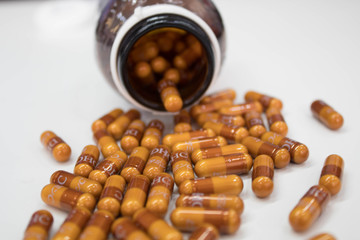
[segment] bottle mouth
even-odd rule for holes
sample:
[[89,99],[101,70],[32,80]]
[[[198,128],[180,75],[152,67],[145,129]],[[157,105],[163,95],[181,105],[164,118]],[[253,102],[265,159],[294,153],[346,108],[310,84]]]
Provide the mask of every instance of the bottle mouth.
[[[117,70],[119,78],[130,97],[142,106],[146,108],[162,112],[166,112],[159,93],[155,84],[165,76],[156,72],[146,81],[139,77],[135,71],[138,62],[148,62],[151,67],[151,59],[142,59],[133,54],[134,51],[143,54],[143,51],[135,50],[138,46],[147,41],[155,42],[159,45],[159,36],[173,34],[179,37],[173,44],[177,41],[186,43],[187,39],[195,39],[201,44],[201,56],[196,59],[191,65],[185,69],[179,69],[181,81],[177,84],[177,88],[183,100],[183,108],[189,107],[197,101],[206,91],[212,82],[214,75],[215,64],[213,48],[212,44],[208,35],[199,25],[192,20],[181,15],[167,14],[157,14],[144,19],[135,24],[124,36],[119,46],[117,53]],[[160,42],[159,56],[163,57],[170,63],[170,67],[175,69],[173,57],[182,52],[176,52],[175,48],[168,52],[162,52],[162,46]]]

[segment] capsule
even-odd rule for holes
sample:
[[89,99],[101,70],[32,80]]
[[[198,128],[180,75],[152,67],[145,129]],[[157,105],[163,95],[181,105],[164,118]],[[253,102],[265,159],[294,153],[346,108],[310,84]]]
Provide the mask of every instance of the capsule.
[[215,194],[232,194],[236,195],[240,194],[243,188],[243,181],[239,176],[235,175],[227,175],[223,176],[219,176],[209,177],[199,179],[191,180],[185,180],[179,187],[179,193],[189,195],[194,193]]
[[55,235],[52,239],[53,240],[64,240],[62,239],[71,240],[77,240],[80,235],[83,229],[92,215],[90,211],[88,209],[81,207],[75,207],[69,214]]
[[49,231],[52,225],[53,221],[53,217],[49,211],[45,210],[39,210],[32,214],[29,224],[28,224],[24,234],[24,240],[31,240],[33,239],[44,240],[48,239]]
[[117,219],[112,223],[111,230],[112,234],[116,240],[151,240],[151,238],[141,229],[135,225],[135,224],[130,218],[126,217],[122,217]]
[[88,145],[86,146],[85,146],[81,154],[78,158],[76,164],[74,168],[74,174],[77,175],[87,178],[92,170],[94,169],[97,163],[99,158],[99,153],[100,155],[98,148],[94,145]]
[[262,106],[259,102],[255,101],[256,102],[252,102],[240,104],[224,107],[223,107],[217,111],[221,114],[228,115],[241,115],[251,111],[263,112],[263,108]]
[[237,143],[241,142],[242,140],[243,139],[249,135],[249,134],[248,130],[243,127],[237,127],[239,128],[234,127],[221,123],[210,122],[206,122],[203,126],[204,128],[208,128],[213,130],[216,134],[223,137],[228,140],[233,141]]
[[164,128],[164,124],[159,120],[155,119],[155,120],[150,121],[144,133],[143,137],[141,141],[141,146],[146,147],[147,149],[151,151],[151,150],[159,145],[160,145],[160,143]]
[[79,238],[79,240],[106,240],[111,227],[111,225],[114,220],[114,219],[113,215],[109,212],[105,210],[97,210],[91,217],[88,222],[81,234]]
[[249,130],[249,134],[252,136],[256,137],[260,137],[266,130],[265,126],[261,117],[261,113],[254,111],[250,111],[245,114],[245,117],[246,125]]
[[198,115],[202,114],[203,113],[207,113],[217,111],[220,109],[232,106],[233,105],[233,101],[229,99],[226,99],[222,100],[213,102],[196,105],[195,105],[190,109],[190,113],[193,118],[196,119]]
[[179,133],[188,132],[192,130],[191,122],[191,118],[189,112],[184,109],[174,116],[174,131],[175,133]]
[[322,234],[317,235],[313,237],[310,239],[308,240],[336,240],[336,238],[330,234],[326,233],[322,233]]
[[211,224],[207,223],[205,223],[200,226],[190,235],[189,240],[197,240],[201,239],[208,240],[215,240],[219,239],[219,233],[215,226]]
[[94,133],[99,130],[106,129],[109,124],[110,124],[117,118],[121,115],[123,114],[123,110],[119,108],[117,108],[113,110],[100,118],[98,120],[94,121],[91,128]]
[[119,140],[122,136],[125,131],[131,122],[135,120],[140,118],[140,112],[135,109],[130,109],[130,110],[116,119],[115,121],[108,125],[107,130],[113,137],[115,140]]
[[144,122],[138,119],[133,121],[132,121],[123,135],[120,142],[122,150],[123,149],[129,155],[134,148],[139,146],[145,127],[145,126]]
[[166,111],[171,112],[176,112],[180,111],[183,105],[183,101],[179,92],[175,84],[175,83],[170,80],[166,79],[163,79],[159,81],[157,85],[158,91],[160,94],[161,99],[166,110]]
[[186,180],[195,178],[194,173],[194,172],[188,152],[184,151],[176,151],[171,154],[171,162],[172,170],[174,177],[176,185],[178,186],[183,182]]
[[187,195],[181,194],[178,198],[176,202],[176,207],[201,207],[211,209],[225,210],[230,209],[234,209],[240,216],[242,213],[244,208],[244,204],[242,199],[238,195],[224,194],[209,194],[195,193],[191,195]]
[[156,81],[155,76],[149,63],[144,61],[137,62],[134,68],[134,72],[135,74],[143,85],[146,86],[152,85],[156,83]]
[[153,59],[152,59],[150,63],[153,71],[157,74],[162,74],[171,67],[169,63],[165,58],[161,56],[158,56]]
[[50,179],[50,182],[58,185],[67,187],[71,189],[85,193],[89,193],[93,195],[97,198],[101,193],[102,189],[102,185],[96,181],[86,178],[79,176],[77,176],[71,173],[61,170],[60,170],[53,173]]
[[248,151],[246,147],[242,144],[238,143],[239,144],[232,144],[218,147],[199,149],[197,149],[193,151],[191,157],[193,164],[195,164],[199,161],[203,159],[206,159],[218,157],[230,155],[241,153],[248,153]]
[[311,109],[313,113],[314,116],[319,120],[326,126],[332,130],[336,130],[340,128],[343,124],[344,121],[342,115],[340,114],[331,107],[321,100],[315,100],[311,105]]
[[204,148],[208,148],[222,146],[227,145],[227,143],[226,139],[220,136],[216,137],[213,137],[201,139],[192,140],[185,142],[177,143],[172,147],[172,151],[187,151],[188,153],[192,153],[194,150]]
[[246,146],[249,152],[254,158],[262,154],[268,155],[269,156],[273,159],[275,167],[278,168],[283,168],[287,166],[289,164],[290,160],[290,156],[289,152],[285,148],[281,148],[275,145],[268,142],[263,141],[260,139],[251,136],[245,137],[242,142],[242,144]]
[[216,136],[214,131],[210,129],[202,129],[198,130],[194,130],[194,131],[178,133],[170,134],[165,135],[163,139],[163,144],[164,144],[171,148],[171,147],[177,143],[193,140],[200,139],[202,139],[210,137],[214,137]]
[[120,151],[120,147],[117,144],[114,138],[104,129],[100,130],[98,130],[98,131],[94,133],[94,137],[99,147],[101,152],[105,158],[118,151]]
[[190,68],[193,63],[201,56],[202,49],[197,47],[193,45],[187,48],[178,55],[174,57],[173,61],[173,65],[177,68],[183,70]]
[[332,195],[335,195],[340,191],[341,187],[341,177],[344,166],[344,161],[339,155],[333,154],[327,157],[323,166],[319,182],[319,185],[322,185],[326,187]]
[[146,148],[141,146],[139,147],[134,148],[130,155],[128,160],[125,164],[121,172],[121,177],[122,175],[125,179],[128,183],[132,177],[138,175],[142,174],[143,171],[148,159],[149,155],[149,150]]
[[236,92],[232,89],[226,89],[224,90],[218,91],[203,97],[200,101],[201,104],[206,103],[208,103],[216,101],[225,100],[223,99],[228,99],[232,101],[236,98]]
[[91,194],[87,193],[82,193],[78,191],[70,189],[66,187],[50,183],[52,184],[47,185],[42,189],[41,193],[41,197],[44,202],[49,205],[58,208],[62,210],[69,211],[76,207],[86,207],[89,211],[93,211],[96,203],[95,197]]
[[198,177],[204,177],[217,176],[233,174],[241,174],[248,173],[252,166],[253,159],[249,154],[245,153],[237,153],[237,154],[218,157],[205,159],[201,160],[196,163],[194,168],[195,172]]
[[281,100],[256,92],[252,91],[248,91],[245,95],[245,100],[246,102],[250,102],[259,101],[264,109],[266,110],[268,108],[276,108],[281,110],[282,108],[282,104]]
[[130,53],[129,56],[130,59],[135,62],[145,61],[149,61],[154,58],[158,56],[159,52],[159,48],[157,44],[155,42],[151,41],[150,41],[145,42],[145,43],[135,47]]
[[154,177],[160,173],[165,172],[167,165],[169,161],[170,153],[170,149],[165,145],[160,145],[156,147],[150,152],[149,158],[144,169],[143,174],[144,175],[148,177],[151,181],[155,178]]
[[233,209],[227,210],[219,210],[209,209],[197,207],[181,207],[173,210],[170,217],[172,224],[178,229],[182,231],[193,231],[204,223],[209,223],[214,225],[221,233],[228,234],[234,234],[238,229],[240,225],[240,218],[237,212]]
[[145,208],[142,208],[137,211],[133,216],[133,220],[144,229],[145,229],[148,234],[152,239],[163,240],[182,240],[183,238],[181,233],[177,230],[171,226],[165,221],[161,218],[154,214],[149,210]]
[[288,131],[288,127],[281,113],[280,109],[276,108],[268,108],[266,111],[266,115],[270,131],[277,133],[283,136],[286,136]]
[[174,181],[173,177],[167,173],[159,173],[153,180],[151,184],[150,188],[146,205],[146,208],[150,210],[153,213],[161,217],[164,217],[168,209],[169,204],[171,197],[173,191]]
[[175,83],[176,84],[178,84],[180,82],[180,78],[181,78],[179,70],[175,68],[170,68],[164,72],[163,78],[171,81]]
[[209,112],[211,113],[203,113],[198,115],[196,119],[198,125],[203,127],[206,121],[207,122],[223,123],[223,124],[232,126],[233,127],[241,127],[245,126],[245,122],[244,118],[240,115],[225,115],[213,112]]
[[288,150],[290,154],[291,158],[291,161],[298,164],[302,163],[307,160],[309,155],[309,151],[306,145],[288,138],[276,133],[272,132],[265,132],[261,137],[262,140],[276,145],[280,147],[280,148],[284,148]]
[[266,155],[260,155],[255,158],[253,167],[252,178],[252,189],[255,195],[260,198],[264,198],[268,196],[272,193],[273,189],[274,164],[272,158]]
[[108,177],[109,177],[118,173],[124,164],[127,160],[127,155],[122,151],[118,151],[108,157],[98,164],[94,170],[89,174],[89,179],[95,180],[96,181],[103,185],[104,185]]
[[307,193],[303,196],[299,202],[291,212],[289,216],[289,220],[292,227],[295,231],[299,232],[304,231],[311,227],[311,226],[320,215],[330,198],[330,192],[324,187],[320,185],[315,185],[310,188]]
[[150,183],[149,179],[146,176],[142,175],[137,175],[133,177],[132,177],[126,191],[121,207],[121,212],[123,216],[130,216],[130,217],[139,209],[144,207],[145,205],[146,200],[149,187]]
[[67,144],[59,137],[54,133],[51,131],[46,131],[41,134],[41,135],[40,139],[42,143],[48,150],[52,152],[53,156],[57,161],[62,162],[68,161],[70,157],[71,153],[71,149],[68,144]]
[[118,175],[111,175],[106,181],[98,203],[97,205],[97,209],[100,210],[106,210],[113,214],[114,218],[115,218],[119,215],[121,202],[123,198],[124,191],[126,183],[123,177],[122,177]]

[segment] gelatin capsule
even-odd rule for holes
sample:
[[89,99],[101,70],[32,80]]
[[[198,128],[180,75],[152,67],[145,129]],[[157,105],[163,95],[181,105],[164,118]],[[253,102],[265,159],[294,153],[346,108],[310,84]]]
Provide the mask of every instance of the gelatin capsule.
[[127,160],[127,155],[122,151],[117,151],[108,157],[98,164],[94,170],[89,174],[89,179],[95,180],[96,181],[103,185],[104,185],[108,177],[109,177],[118,173],[124,164]]
[[130,217],[139,209],[144,207],[145,205],[146,200],[149,187],[150,183],[149,179],[146,176],[142,175],[137,175],[133,177],[132,177],[126,191],[121,207],[121,212],[123,216],[130,216]]
[[182,240],[183,238],[181,233],[177,230],[171,226],[165,221],[161,218],[154,214],[149,210],[145,208],[142,208],[137,211],[133,216],[133,220],[144,229],[145,229],[148,234],[152,239],[163,240],[169,240],[167,239],[176,240]]
[[208,103],[221,100],[228,99],[232,101],[236,98],[236,92],[232,89],[226,89],[224,90],[218,91],[203,97],[200,101],[201,104],[206,103]]
[[174,68],[170,68],[164,72],[163,78],[171,81],[175,83],[176,84],[178,84],[180,81],[180,73],[178,69]]
[[163,79],[159,81],[157,85],[159,93],[165,109],[169,112],[176,112],[180,111],[183,105],[183,102],[180,94],[175,84],[175,83],[170,80],[166,79]]
[[173,64],[176,68],[183,70],[190,68],[195,61],[201,56],[201,48],[200,46],[200,50],[195,46],[189,46],[191,47],[187,48],[178,55],[174,57]]
[[24,235],[24,240],[31,240],[33,239],[44,240],[48,239],[49,231],[52,225],[53,221],[53,217],[51,213],[46,210],[39,210],[35,212],[34,212],[26,229]]
[[280,109],[276,108],[268,108],[266,111],[266,115],[270,131],[277,133],[283,136],[286,136],[288,131],[288,127],[281,113]]
[[272,193],[273,189],[274,164],[272,158],[266,155],[260,155],[255,158],[253,167],[252,178],[252,189],[254,193],[257,197],[262,198],[269,196]]
[[99,147],[101,152],[105,158],[118,151],[120,151],[120,147],[117,144],[114,138],[104,129],[100,130],[99,130],[93,134]]
[[216,136],[214,131],[210,129],[199,129],[201,130],[196,130],[188,132],[176,133],[172,134],[168,134],[164,136],[163,140],[162,140],[164,145],[166,145],[171,148],[171,147],[177,143],[193,140],[200,139],[202,139],[210,137],[214,137]]
[[74,168],[74,174],[77,175],[87,178],[92,170],[94,169],[98,161],[100,153],[98,149],[95,145],[88,145],[86,146],[85,146],[81,154],[78,158],[76,164]]
[[100,210],[106,210],[110,212],[114,217],[115,218],[119,215],[121,202],[123,198],[124,191],[126,183],[123,177],[118,175],[111,175],[106,181],[98,203],[97,205],[97,209]]
[[247,136],[249,137],[245,137],[242,141],[242,144],[246,146],[249,152],[254,158],[262,154],[268,155],[269,156],[273,159],[275,167],[278,168],[283,168],[287,166],[289,164],[290,160],[290,156],[289,152],[285,148],[281,148],[275,145],[268,142],[263,141],[260,139],[251,136]]
[[261,116],[261,113],[254,111],[250,111],[245,114],[245,119],[246,125],[248,129],[250,135],[256,137],[260,137],[266,130],[264,123]]
[[166,36],[161,36],[161,35],[157,37],[156,41],[158,45],[160,52],[168,53],[173,49],[174,45],[174,39]]
[[173,210],[170,217],[172,224],[178,229],[182,231],[193,231],[204,223],[209,223],[214,225],[221,233],[228,234],[234,234],[238,229],[240,225],[240,218],[237,212],[233,209],[227,210],[219,210],[209,209],[197,207],[181,207]]
[[171,154],[171,162],[172,170],[174,177],[176,185],[178,186],[183,182],[186,180],[195,178],[194,173],[194,172],[188,152],[184,151],[176,151]]
[[162,56],[158,56],[153,59],[152,59],[150,63],[151,65],[152,70],[157,74],[162,74],[171,67],[170,66],[169,62]]
[[232,106],[233,105],[233,101],[229,99],[225,99],[223,100],[217,101],[203,104],[195,105],[192,108],[191,106],[190,112],[191,116],[195,119],[197,118],[197,116],[203,113],[207,113],[217,111],[220,109]]
[[145,123],[138,119],[133,121],[129,124],[129,125],[127,129],[124,133],[120,141],[121,147],[127,154],[130,154],[134,148],[139,146],[145,127]]
[[96,181],[86,178],[79,176],[77,176],[71,173],[61,170],[60,170],[53,173],[50,179],[50,182],[58,185],[67,187],[71,189],[85,193],[89,193],[93,195],[97,198],[101,193],[102,189],[102,185]]
[[144,175],[148,177],[151,181],[155,178],[154,177],[160,173],[165,172],[167,165],[169,161],[170,153],[170,149],[165,145],[160,145],[156,147],[150,152],[149,158],[144,169],[143,174]]
[[174,131],[175,133],[179,133],[188,132],[192,130],[191,122],[191,118],[190,115],[187,110],[183,109],[178,114],[174,116]]
[[201,239],[206,240],[215,240],[219,239],[219,233],[215,226],[211,224],[207,223],[205,223],[200,226],[190,235],[189,240],[197,240]]
[[167,173],[159,173],[153,180],[151,184],[146,204],[146,208],[150,210],[153,213],[161,217],[164,217],[168,209],[169,204],[171,197],[173,191],[174,181],[173,177]]
[[124,132],[132,121],[133,121],[140,118],[140,112],[135,109],[130,109],[130,110],[116,119],[115,121],[108,125],[107,130],[113,137],[115,140],[119,140],[122,136]]
[[128,160],[125,164],[121,172],[121,176],[123,176],[127,183],[128,182],[129,182],[132,177],[138,175],[142,174],[143,171],[148,159],[149,155],[149,150],[146,148],[141,146],[139,147],[134,148],[130,155]]
[[243,181],[239,176],[235,175],[226,175],[224,176],[217,176],[197,179],[191,180],[185,180],[179,187],[179,193],[189,195],[193,193],[216,194],[233,194],[237,195],[240,194],[243,188]]
[[259,102],[255,101],[256,102],[252,102],[234,105],[230,106],[222,107],[219,111],[220,114],[229,115],[241,115],[251,111],[263,112],[263,108],[262,106]]
[[195,164],[199,161],[203,159],[213,158],[218,157],[224,156],[241,153],[248,153],[248,151],[246,147],[242,144],[238,143],[239,144],[232,144],[218,147],[199,149],[197,149],[193,151],[191,157],[193,164]]
[[208,148],[222,146],[227,145],[227,143],[226,139],[220,136],[216,137],[212,137],[208,138],[191,140],[186,142],[177,143],[172,147],[172,151],[187,151],[188,153],[192,153],[195,149]]
[[206,121],[207,122],[223,123],[223,124],[231,126],[236,128],[237,127],[242,127],[245,125],[245,121],[243,117],[240,115],[225,115],[213,112],[209,113],[203,113],[198,115],[196,120],[197,120],[198,125],[203,127]]
[[310,240],[336,240],[336,238],[330,234],[326,233],[322,233],[322,234],[317,235],[309,239]]
[[203,126],[204,128],[208,128],[213,130],[216,134],[223,137],[228,140],[233,141],[237,143],[241,142],[242,140],[243,139],[249,135],[249,134],[248,130],[243,127],[234,127],[221,123],[210,122],[206,122]]
[[145,147],[149,150],[151,150],[159,145],[160,145],[160,143],[164,128],[164,124],[159,120],[155,119],[155,120],[150,121],[144,133],[144,135],[141,141],[141,146]]
[[58,208],[62,210],[69,211],[76,207],[84,207],[88,209],[88,210],[92,212],[95,206],[96,202],[95,198],[92,194],[86,193],[82,193],[78,191],[70,189],[66,187],[50,183],[52,184],[47,185],[42,189],[41,193],[41,197],[44,202],[49,205]]
[[67,144],[59,137],[54,133],[51,131],[46,131],[41,134],[41,135],[40,139],[42,143],[48,150],[52,152],[53,156],[57,161],[62,162],[68,161],[70,157],[71,153],[71,149],[68,144]]
[[218,157],[206,159],[201,160],[196,163],[194,168],[195,172],[198,177],[204,177],[219,176],[233,174],[241,174],[248,173],[252,166],[253,159],[249,154],[245,153],[237,153],[237,154]]
[[114,220],[114,219],[113,215],[109,212],[105,210],[97,210],[91,217],[86,225],[79,238],[79,240],[106,240],[111,227],[111,225]]
[[289,151],[291,157],[291,161],[298,164],[302,163],[307,160],[309,155],[309,151],[306,145],[283,136],[277,133],[271,132],[265,132],[261,137],[262,140],[276,145]]
[[311,226],[320,215],[328,201],[330,200],[330,192],[324,187],[320,185],[315,185],[310,188],[291,212],[289,216],[289,220],[292,227],[296,232],[304,231],[311,227]]
[[135,225],[135,224],[130,218],[126,217],[122,217],[117,219],[113,222],[111,229],[112,234],[116,240],[151,240],[151,238],[141,229]]
[[106,129],[108,125],[112,123],[112,122],[122,114],[123,114],[123,110],[121,109],[117,108],[113,110],[100,118],[98,120],[94,121],[91,128],[94,133],[99,130]]
[[148,86],[156,83],[156,80],[153,72],[151,67],[149,63],[144,61],[142,61],[135,64],[134,71],[135,75],[137,76],[140,81],[144,86]]
[[340,114],[331,107],[324,102],[320,100],[315,100],[311,105],[311,109],[313,113],[314,116],[319,120],[326,126],[332,130],[336,130],[340,128],[343,124],[344,121],[342,115]]
[[71,240],[77,240],[80,235],[83,229],[92,215],[90,211],[88,209],[81,207],[75,207],[69,214],[55,235],[52,239],[53,240],[64,240],[62,239]]
[[246,102],[250,102],[259,101],[264,109],[265,110],[268,108],[276,108],[281,110],[282,108],[282,104],[281,100],[256,92],[252,91],[248,91],[245,95],[245,100]]
[[326,187],[332,195],[335,195],[340,191],[341,187],[341,177],[344,166],[344,161],[339,155],[333,154],[327,157],[323,166],[319,182],[319,185],[322,185]]
[[130,57],[132,61],[136,62],[145,61],[149,61],[154,58],[158,56],[159,52],[159,48],[157,44],[155,42],[151,41],[148,41],[143,44],[136,47],[130,52]]

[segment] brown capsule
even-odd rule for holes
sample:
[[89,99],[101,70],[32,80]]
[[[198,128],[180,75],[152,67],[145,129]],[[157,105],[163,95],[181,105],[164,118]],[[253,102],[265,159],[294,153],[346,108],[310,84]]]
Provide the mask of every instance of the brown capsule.
[[146,86],[152,85],[156,83],[156,80],[151,67],[149,63],[144,61],[142,61],[135,64],[134,71],[135,74],[143,85]]
[[174,45],[174,39],[170,37],[163,35],[158,35],[156,41],[158,45],[160,52],[167,53],[168,53],[173,49]]
[[245,95],[245,101],[248,102],[259,101],[265,110],[270,107],[273,108],[282,109],[282,104],[281,100],[256,92],[252,91],[248,91]]
[[270,131],[277,133],[281,135],[286,136],[288,131],[288,127],[281,113],[280,109],[276,108],[268,108],[266,111],[266,115]]
[[52,225],[53,221],[53,217],[49,211],[45,210],[39,210],[35,212],[34,212],[26,229],[24,235],[24,240],[31,240],[33,239],[44,240],[48,239],[49,231]]
[[309,239],[310,240],[336,240],[336,238],[330,234],[326,233],[321,233],[323,234],[319,234]]
[[112,222],[114,221],[114,219],[113,215],[109,212],[105,210],[97,210],[91,217],[86,225],[79,238],[79,240],[103,240],[107,239],[108,234],[110,230]]
[[117,151],[120,151],[120,147],[117,144],[114,138],[104,129],[100,129],[94,133],[94,137],[99,147],[101,152],[105,158],[109,156]]
[[182,142],[199,139],[202,139],[211,137],[215,137],[216,135],[214,131],[210,129],[201,129],[199,130],[194,130],[194,131],[178,133],[170,134],[165,135],[162,141],[163,141],[163,144],[169,146],[167,147],[171,147],[177,143]]
[[161,56],[158,56],[153,59],[152,59],[150,63],[153,71],[158,74],[162,74],[171,67],[169,63],[165,58]]
[[313,113],[313,115],[325,125],[332,130],[336,130],[340,128],[343,124],[344,121],[342,115],[341,115],[331,107],[324,102],[320,100],[315,100],[311,105],[311,109]]
[[203,104],[195,105],[192,108],[191,106],[190,112],[191,116],[195,119],[197,118],[197,116],[203,113],[207,113],[217,111],[220,109],[232,106],[233,105],[233,101],[229,99],[223,99],[225,100],[221,100],[213,102]]
[[95,167],[98,161],[100,152],[99,152],[98,148],[94,145],[89,145],[85,146],[81,154],[78,158],[76,164],[74,168],[74,174],[77,175],[87,178],[90,173]]
[[130,218],[126,217],[120,217],[113,222],[111,229],[112,234],[116,240],[151,240],[151,238],[141,229],[135,225],[135,224]]
[[233,101],[236,97],[236,92],[232,89],[227,89],[219,91],[218,91],[203,97],[200,101],[201,104],[206,103],[208,103],[221,100],[228,99],[229,99]]
[[233,127],[242,127],[245,125],[245,121],[243,117],[240,115],[225,115],[213,112],[209,113],[203,113],[198,115],[196,120],[199,125],[203,127],[204,123],[209,121],[210,122],[221,123],[232,126]]
[[123,110],[118,108],[117,108],[113,110],[100,118],[98,120],[94,121],[91,128],[94,133],[99,130],[104,129],[106,129],[109,124],[111,123],[122,114],[123,114]]
[[184,51],[186,47],[186,45],[183,41],[179,40],[175,43],[174,49],[175,53],[179,53],[178,54]]
[[199,149],[197,149],[192,152],[191,158],[193,163],[195,164],[199,161],[203,159],[206,159],[218,157],[230,155],[241,153],[248,153],[247,149],[244,145],[240,144],[230,144],[232,145],[227,145],[218,147]]
[[125,164],[121,172],[121,176],[123,176],[127,183],[128,182],[129,182],[132,177],[138,175],[142,174],[143,171],[148,159],[149,154],[149,150],[146,148],[141,146],[139,147],[134,148],[130,155],[128,160]]
[[224,107],[222,107],[219,111],[220,114],[229,115],[241,115],[251,111],[263,112],[263,108],[262,106],[259,102],[255,101],[256,102],[252,102],[240,104]]
[[202,50],[201,44],[199,42],[199,46],[198,44],[194,44],[191,46],[187,48],[178,55],[174,57],[173,61],[173,65],[177,68],[183,70],[190,68],[196,61],[201,56]]
[[158,46],[155,42],[151,41],[148,41],[143,44],[135,47],[130,53],[129,59],[130,57],[132,61],[136,62],[145,61],[149,61],[154,58],[158,56],[159,50]]
[[46,131],[41,134],[41,135],[40,139],[42,143],[48,150],[52,152],[53,156],[57,161],[62,162],[68,161],[70,157],[71,153],[71,149],[69,145],[64,142],[61,138],[51,131]]
[[176,185],[178,186],[183,182],[186,180],[195,178],[194,173],[194,172],[188,152],[184,151],[176,151],[171,153],[171,162],[172,170],[174,177]]
[[115,140],[119,140],[123,134],[124,132],[132,121],[140,118],[140,112],[135,109],[130,109],[129,111],[119,117],[107,127],[107,131],[113,136]]
[[192,130],[191,122],[191,118],[190,115],[187,110],[183,109],[176,115],[174,115],[174,131],[175,133],[179,133],[188,132]]
[[147,149],[151,151],[153,148],[157,147],[160,143],[164,128],[164,124],[159,120],[155,119],[155,120],[150,121],[144,133],[143,137],[141,141],[141,146],[146,147]]
[[156,147],[150,152],[149,158],[144,169],[143,174],[148,177],[151,181],[153,180],[155,176],[163,172],[165,172],[167,165],[169,161],[170,153],[170,149],[165,145],[160,145]]
[[180,78],[181,78],[179,70],[175,68],[171,68],[167,69],[164,73],[163,78],[171,81],[175,83],[176,84],[178,84],[180,82]]
[[212,137],[208,138],[191,140],[186,142],[177,143],[172,147],[172,151],[187,151],[188,153],[192,153],[195,149],[208,148],[222,146],[227,145],[227,143],[226,139],[220,136],[216,137]]
[[203,126],[204,128],[208,128],[213,130],[216,134],[223,137],[228,140],[233,141],[237,143],[240,143],[245,137],[249,136],[249,132],[246,128],[242,127],[235,127],[227,125],[222,123],[210,122],[206,122]]
[[145,127],[145,123],[138,119],[133,121],[132,121],[123,135],[120,142],[121,146],[122,149],[128,154],[130,154],[134,148],[139,146],[141,138],[142,138]]
[[319,185],[323,185],[324,186],[330,191],[331,195],[335,195],[340,191],[341,187],[341,176],[343,171],[344,165],[344,161],[339,155],[333,154],[327,157],[324,164],[319,181]]
[[167,79],[163,79],[158,82],[157,87],[158,87],[158,91],[160,94],[161,99],[166,110],[166,111],[171,112],[176,112],[180,111],[183,105],[183,102],[180,94],[174,82],[171,81]]
[[266,155],[260,155],[255,158],[253,167],[252,178],[252,189],[254,193],[257,197],[262,198],[269,196],[272,193],[273,189],[273,184],[274,164],[272,158]]
[[200,226],[190,235],[189,240],[197,240],[201,239],[206,240],[215,240],[219,239],[219,233],[217,229],[214,225],[207,223],[205,223]]
[[264,123],[261,116],[261,113],[254,111],[250,111],[245,114],[245,119],[246,125],[248,129],[250,135],[256,137],[260,137],[266,130]]

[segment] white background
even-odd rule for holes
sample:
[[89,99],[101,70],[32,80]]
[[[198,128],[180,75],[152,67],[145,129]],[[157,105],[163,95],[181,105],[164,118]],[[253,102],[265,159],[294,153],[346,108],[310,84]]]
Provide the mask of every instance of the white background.
[[[305,239],[322,232],[330,232],[339,239],[358,239],[359,193],[358,175],[360,164],[358,150],[360,146],[359,135],[360,77],[360,2],[355,0],[314,0],[292,1],[287,0],[261,1],[217,0],[216,3],[223,17],[227,31],[227,57],[216,85],[209,92],[223,88],[235,88],[238,94],[236,102],[242,103],[245,91],[255,90],[280,98],[284,104],[283,114],[289,126],[288,137],[306,144],[310,150],[309,160],[300,166],[292,164],[287,168],[275,171],[273,195],[264,200],[257,199],[251,191],[251,176],[243,176],[245,186],[241,196],[246,204],[240,229],[234,236],[224,236],[223,239]],[[107,84],[96,65],[94,32],[97,15],[95,2],[67,1],[35,2],[0,2],[0,108],[1,188],[0,229],[2,239],[20,239],[33,212],[39,209],[49,209],[55,219],[51,232],[52,236],[65,218],[66,213],[47,206],[41,201],[40,194],[42,187],[48,183],[51,174],[58,169],[72,171],[77,158],[86,144],[94,144],[90,127],[94,120],[116,107],[128,109],[132,106]],[[312,185],[317,184],[325,157],[334,153],[341,155],[345,162],[342,191],[332,198],[322,215],[310,230],[302,234],[294,233],[288,222],[288,215],[301,197]],[[314,119],[310,111],[310,103],[316,99],[323,99],[342,114],[345,120],[344,127],[337,131],[331,131]],[[73,148],[71,160],[66,163],[57,163],[39,142],[40,133],[48,129],[53,130]],[[143,112],[143,119],[146,123],[156,116]],[[168,124],[167,133],[172,127],[172,118],[160,117]],[[173,196],[171,210],[177,199]]]

